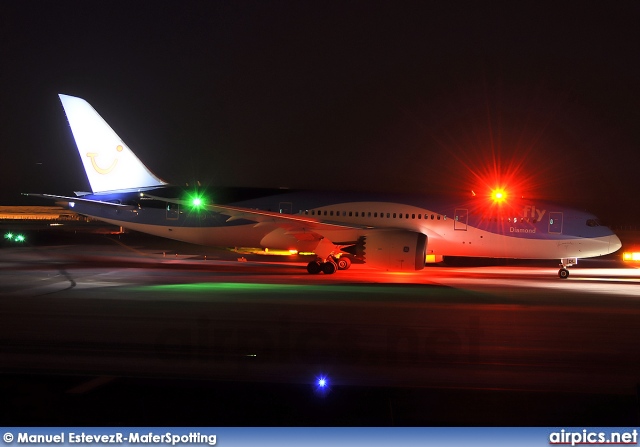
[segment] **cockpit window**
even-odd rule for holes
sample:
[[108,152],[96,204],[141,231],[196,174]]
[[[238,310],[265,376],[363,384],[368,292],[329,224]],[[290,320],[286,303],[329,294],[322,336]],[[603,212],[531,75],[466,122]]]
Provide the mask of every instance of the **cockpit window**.
[[599,220],[595,219],[589,219],[586,221],[586,225],[590,227],[594,227],[601,226],[602,224]]

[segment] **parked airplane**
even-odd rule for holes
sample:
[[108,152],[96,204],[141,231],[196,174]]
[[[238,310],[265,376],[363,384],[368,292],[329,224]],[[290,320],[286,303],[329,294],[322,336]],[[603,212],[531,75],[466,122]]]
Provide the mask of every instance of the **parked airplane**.
[[259,247],[314,252],[318,259],[307,264],[307,272],[331,274],[349,267],[353,258],[377,268],[407,271],[423,269],[426,261],[440,261],[445,256],[541,259],[560,259],[559,277],[566,278],[570,275],[567,268],[577,263],[577,259],[605,255],[622,247],[619,238],[592,214],[548,203],[509,199],[501,189],[491,194],[457,201],[415,196],[385,196],[363,193],[324,193],[245,189],[210,189],[205,197],[195,193],[189,195],[179,188],[169,185],[151,172],[100,116],[90,104],[81,98],[61,94],[60,97],[93,193],[76,193],[77,198],[42,194],[38,196],[60,201],[78,213],[129,229],[164,237],[204,245],[234,247]]

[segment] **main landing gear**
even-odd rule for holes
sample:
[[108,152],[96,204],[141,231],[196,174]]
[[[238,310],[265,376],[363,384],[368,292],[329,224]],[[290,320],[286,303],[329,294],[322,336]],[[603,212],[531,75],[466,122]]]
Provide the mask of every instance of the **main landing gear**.
[[331,256],[324,263],[320,258],[314,261],[309,262],[307,269],[308,273],[313,274],[319,274],[321,271],[325,274],[332,274],[339,270],[344,270],[348,269],[351,265],[351,260],[346,256],[342,256],[338,258]]
[[577,264],[577,258],[563,258],[562,260],[561,258],[560,268],[558,272],[558,276],[562,279],[567,279],[569,276],[569,272],[568,267],[570,267]]

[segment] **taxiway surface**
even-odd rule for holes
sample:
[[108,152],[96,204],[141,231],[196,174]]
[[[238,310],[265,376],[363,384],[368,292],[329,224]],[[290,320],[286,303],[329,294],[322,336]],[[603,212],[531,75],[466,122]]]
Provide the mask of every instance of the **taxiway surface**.
[[[580,262],[566,281],[558,278],[553,264],[470,267],[429,267],[419,273],[383,273],[359,266],[331,275],[307,275],[304,262],[255,262],[261,258],[224,251],[195,252],[187,246],[180,250],[151,248],[114,238],[96,244],[5,247],[0,251],[0,337],[2,357],[0,367],[5,377],[57,377],[118,378],[212,382],[240,388],[241,399],[252,399],[244,392],[255,385],[312,387],[317,377],[328,376],[335,396],[339,390],[386,390],[383,423],[493,425],[577,422],[626,425],[637,422],[637,391],[640,380],[640,271],[612,260]],[[292,416],[265,420],[265,424],[290,425]],[[378,418],[363,418],[358,425],[379,424]],[[485,406],[474,407],[468,399],[490,400]],[[360,396],[349,403],[355,408],[369,401]],[[506,401],[494,400],[495,395],[510,396]],[[338,422],[330,418],[322,421],[333,426]],[[438,409],[430,405],[438,399]]]

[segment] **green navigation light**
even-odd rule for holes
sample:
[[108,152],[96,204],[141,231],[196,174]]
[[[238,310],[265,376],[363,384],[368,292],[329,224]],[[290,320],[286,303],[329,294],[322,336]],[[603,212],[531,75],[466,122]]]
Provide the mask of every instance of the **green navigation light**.
[[210,199],[204,191],[196,190],[192,190],[190,191],[184,191],[182,198],[182,202],[184,205],[185,210],[188,210],[192,212],[199,212],[207,210],[207,203],[210,203]]

